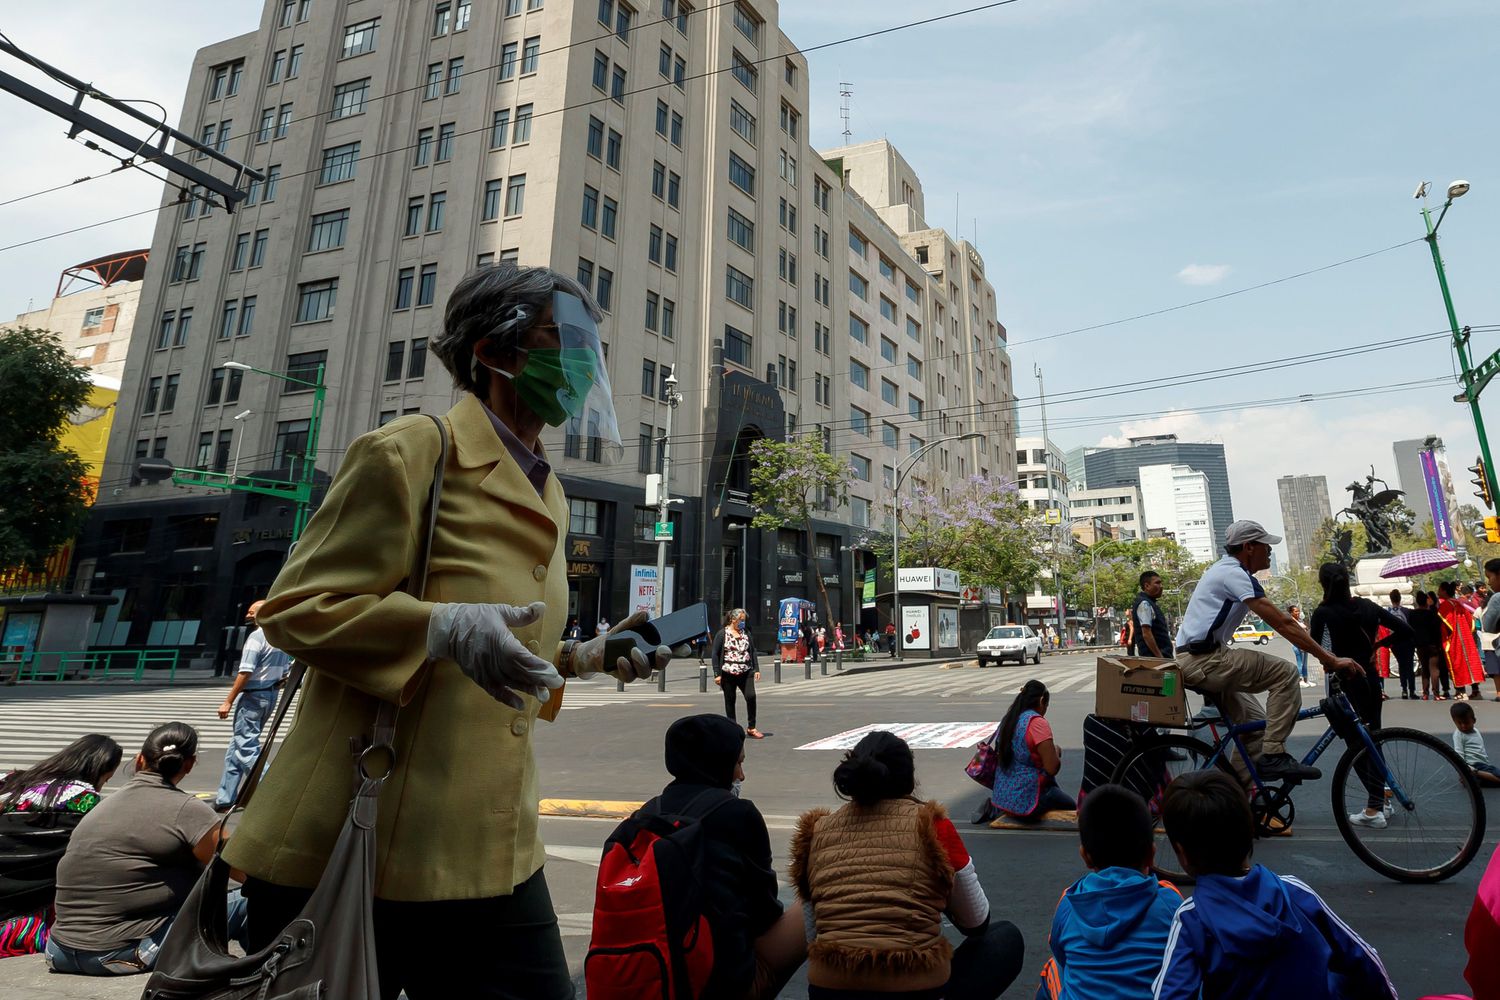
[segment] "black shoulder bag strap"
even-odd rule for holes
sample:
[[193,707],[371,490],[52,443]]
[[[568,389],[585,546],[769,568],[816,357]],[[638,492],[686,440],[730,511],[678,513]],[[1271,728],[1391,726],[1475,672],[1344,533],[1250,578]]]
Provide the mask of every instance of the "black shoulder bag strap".
[[[407,580],[406,592],[420,599],[425,590],[450,444],[448,431],[441,418],[429,415],[440,435],[440,450],[434,467],[428,505],[426,529],[413,573]],[[288,679],[282,690],[271,724],[263,735],[260,750],[251,771],[241,783],[234,802],[234,809],[243,808],[251,798],[267,763],[269,752],[292,701],[299,690],[308,666],[300,659],[294,662]],[[394,702],[379,700],[370,748],[389,748],[393,742],[399,707]],[[355,748],[356,755],[360,754],[363,748]]]

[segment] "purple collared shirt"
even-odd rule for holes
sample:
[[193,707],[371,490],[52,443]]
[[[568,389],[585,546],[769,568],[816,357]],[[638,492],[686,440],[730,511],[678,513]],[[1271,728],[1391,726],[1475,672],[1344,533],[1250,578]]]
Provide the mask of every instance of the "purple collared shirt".
[[547,479],[551,472],[551,466],[542,456],[539,451],[528,450],[509,427],[485,406],[485,411],[501,441],[524,475],[536,490],[538,496],[542,496]]

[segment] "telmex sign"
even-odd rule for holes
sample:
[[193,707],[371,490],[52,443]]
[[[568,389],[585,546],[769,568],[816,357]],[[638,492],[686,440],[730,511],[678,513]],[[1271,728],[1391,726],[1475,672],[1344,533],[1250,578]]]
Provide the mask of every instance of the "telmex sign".
[[960,589],[958,572],[952,570],[931,567],[925,568],[901,569],[898,575],[898,590],[903,591],[931,591],[958,594]]

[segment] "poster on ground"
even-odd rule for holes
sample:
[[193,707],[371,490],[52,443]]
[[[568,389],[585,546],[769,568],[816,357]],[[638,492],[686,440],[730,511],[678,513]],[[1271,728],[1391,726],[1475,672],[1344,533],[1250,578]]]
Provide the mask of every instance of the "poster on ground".
[[849,730],[798,746],[795,750],[849,750],[865,736],[874,731],[889,731],[906,741],[913,750],[970,748],[992,735],[1000,724],[996,721],[978,722],[944,722],[928,723],[910,722],[876,723]]
[[959,621],[957,608],[941,607],[937,609],[937,648],[941,649],[950,648],[957,648],[959,644]]
[[[655,607],[657,578],[657,568],[653,565],[632,564],[628,615],[643,611],[650,617],[655,617]],[[674,576],[674,568],[669,565],[666,569],[666,585],[662,615],[673,611],[672,599]]]
[[902,606],[903,648],[909,650],[927,650],[931,648],[931,640],[929,632],[929,608],[925,606]]

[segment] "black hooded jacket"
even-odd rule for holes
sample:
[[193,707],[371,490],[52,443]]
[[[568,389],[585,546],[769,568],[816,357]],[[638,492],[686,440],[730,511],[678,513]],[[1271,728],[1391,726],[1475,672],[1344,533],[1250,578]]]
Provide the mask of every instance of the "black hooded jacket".
[[[731,797],[730,790],[745,738],[739,726],[719,714],[681,718],[668,729],[665,739],[665,764],[674,779],[656,800],[663,815],[681,815],[696,799],[692,812],[696,816],[729,797],[701,821],[708,840],[706,887],[709,917],[715,943],[715,967],[704,996],[728,996],[753,980],[755,970],[753,944],[782,914],[769,836],[763,817],[751,801]],[[712,789],[723,794],[703,794]]]

